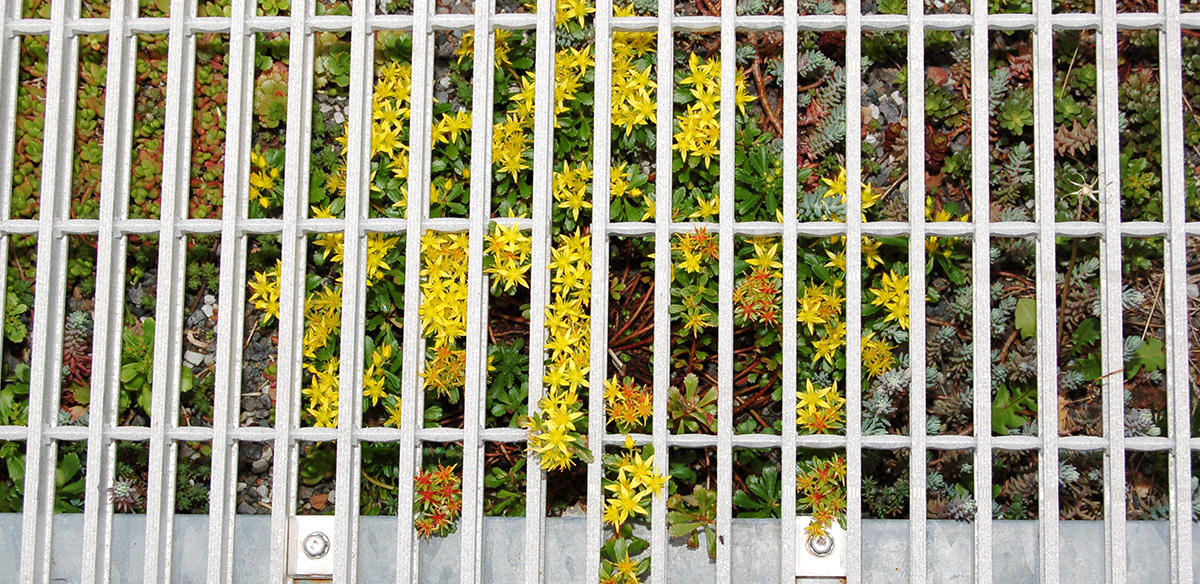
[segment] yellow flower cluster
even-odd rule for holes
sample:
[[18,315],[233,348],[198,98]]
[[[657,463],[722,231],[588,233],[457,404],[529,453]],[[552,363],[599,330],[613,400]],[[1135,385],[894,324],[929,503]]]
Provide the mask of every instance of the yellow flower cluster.
[[826,325],[827,333],[829,327],[837,327],[838,319],[842,314],[844,299],[837,288],[826,286],[822,284],[807,284],[798,303],[797,322],[806,326],[809,334],[814,334],[814,325]]
[[[387,255],[400,243],[400,238],[379,233],[369,233],[368,238],[366,274],[368,287],[380,280],[391,267],[386,260]],[[344,242],[343,233],[318,233],[313,239],[313,244],[322,249],[322,257],[338,264],[342,263],[344,258]],[[311,210],[313,218],[334,218],[328,207],[321,207],[313,206]],[[339,275],[338,282],[342,281]]]
[[309,294],[305,301],[305,327],[303,341],[303,355],[309,359],[315,359],[317,352],[328,344],[331,335],[336,335],[340,332],[341,312],[341,286],[336,284],[332,286],[326,285],[320,290]]
[[586,164],[581,163],[573,170],[568,162],[564,162],[562,171],[555,172],[553,176],[553,192],[559,208],[569,209],[573,215],[573,220],[578,222],[580,210],[592,208],[588,190],[593,174]]
[[265,156],[256,150],[251,150],[251,173],[249,181],[249,200],[251,205],[257,204],[264,210],[269,208],[274,203],[278,203],[279,193],[277,188],[281,177],[282,169],[269,163]]
[[422,235],[421,246],[422,267],[421,272],[423,298],[419,309],[424,335],[433,339],[435,347],[447,345],[465,336],[466,317],[468,236],[464,233],[442,233],[430,231]]
[[[840,167],[838,176],[834,179],[822,178],[821,181],[828,187],[823,196],[827,198],[837,198],[841,204],[845,205],[847,193],[847,177],[845,167]],[[861,207],[864,212],[875,205],[882,197],[883,193],[878,192],[870,183],[861,183]],[[835,214],[827,219],[835,221],[844,221],[844,217]],[[866,220],[865,212],[861,217]]]
[[[689,75],[679,82],[680,89],[687,89],[696,100],[682,113],[675,116],[679,128],[675,134],[675,143],[671,148],[678,151],[685,164],[691,155],[704,159],[706,168],[710,165],[711,159],[719,155],[720,72],[721,64],[719,59],[703,59],[693,52],[689,58]],[[744,74],[740,69],[735,82],[735,105],[744,115],[745,105],[757,98],[748,94]]]
[[[406,181],[408,177],[409,155],[408,145],[404,139],[404,130],[411,115],[411,65],[392,62],[380,68],[375,82],[372,100],[371,152],[372,159],[378,156],[387,156],[387,169],[397,178]],[[326,184],[330,196],[344,196],[344,179],[339,183],[336,177],[330,177]],[[404,196],[393,205],[398,208],[406,207],[407,185],[400,187]],[[343,164],[340,168],[342,177],[346,171]]]
[[[561,27],[573,20],[577,21],[580,27],[585,26],[585,17],[595,12],[594,7],[585,0],[558,0],[556,3],[556,26]],[[531,13],[537,13],[537,0],[525,0],[521,3],[527,11]]]
[[[638,61],[642,56],[656,53],[656,34],[652,32],[614,32],[613,39],[611,118],[613,126],[624,128],[627,136],[636,127],[656,122],[657,103],[654,94],[657,87],[653,64],[639,66]],[[634,3],[624,6],[614,5],[614,15],[619,16],[636,16]]]
[[[631,173],[628,167],[628,163],[622,162],[611,167],[610,172],[610,197],[614,199],[628,196],[629,198],[644,197],[643,192],[640,188],[630,187]],[[646,199],[647,204],[652,207],[652,201]]]
[[615,376],[606,382],[604,396],[608,418],[615,423],[620,431],[625,432],[640,431],[653,414],[652,393],[648,387],[634,384],[632,377],[627,377],[622,381]]
[[281,261],[277,260],[274,268],[264,272],[255,272],[252,279],[248,284],[251,291],[249,302],[257,309],[263,311],[260,323],[265,324],[279,317],[281,288],[280,280],[281,276]]
[[449,345],[441,345],[432,349],[432,353],[427,360],[425,369],[423,373],[424,381],[423,387],[426,392],[442,397],[452,397],[465,383],[466,357],[465,349],[458,349]]
[[388,396],[385,388],[386,380],[384,373],[386,364],[392,358],[393,350],[391,344],[384,343],[374,348],[371,357],[371,363],[363,373],[363,396],[370,399],[372,406],[378,405],[379,400]]
[[308,386],[302,389],[302,394],[309,399],[306,411],[312,418],[315,427],[337,428],[338,419],[338,399],[339,359],[335,356],[324,363],[323,367],[317,368],[307,361],[304,365],[305,370],[311,374]]
[[590,340],[591,244],[590,235],[581,235],[577,229],[572,235],[559,235],[558,243],[552,251],[550,264],[553,301],[546,307],[545,324],[547,331],[546,351],[548,356],[544,381],[547,391],[546,396],[539,402],[540,413],[527,419],[525,425],[529,433],[530,449],[539,455],[541,467],[548,470],[571,468],[577,458],[591,459],[576,424],[583,418],[582,406],[577,393],[580,388],[588,386],[587,376],[590,366]]
[[643,458],[642,449],[635,447],[632,438],[627,436],[625,446],[628,451],[609,467],[614,467],[617,474],[616,480],[607,480],[604,489],[610,493],[606,499],[603,519],[618,532],[628,519],[648,515],[648,509],[641,503],[650,496],[660,496],[669,479],[658,471],[654,463],[654,454]]
[[526,153],[531,143],[531,138],[526,133],[526,122],[515,114],[511,113],[506,115],[505,120],[494,125],[492,151],[493,163],[499,172],[511,174],[513,182],[517,181],[519,173],[530,168],[529,162],[526,158]]
[[823,434],[843,427],[844,423],[843,419],[845,400],[838,391],[836,382],[829,386],[818,389],[814,388],[811,380],[806,380],[806,386],[804,390],[796,392],[797,398],[797,426],[804,429],[813,434]]
[[677,238],[673,250],[682,256],[682,262],[676,267],[690,273],[697,273],[704,267],[711,267],[711,262],[717,260],[719,255],[718,241],[716,236],[708,233],[705,228],[697,227],[692,234],[680,234]]
[[578,92],[583,88],[584,75],[595,66],[590,46],[581,49],[565,48],[557,51],[555,57],[555,128],[560,127],[557,121],[557,115],[569,111],[566,102],[575,100]]
[[[949,258],[952,252],[950,246],[944,246],[939,240],[939,236],[928,236],[926,242],[926,251],[930,256],[939,255]],[[927,221],[936,222],[947,222],[952,219],[952,215],[945,208],[939,209],[935,212],[931,211],[934,205],[932,197],[926,197],[926,217]],[[964,213],[959,219],[959,221],[966,222],[970,221],[970,213]]]
[[460,133],[465,137],[472,127],[472,113],[465,111],[460,110],[453,112],[446,112],[442,114],[442,118],[435,124],[432,130],[432,144],[455,144],[458,140]]
[[867,378],[873,378],[889,370],[895,364],[895,358],[892,352],[896,347],[882,339],[876,339],[873,332],[866,332],[862,339],[862,358],[863,364],[867,371]]
[[870,303],[875,306],[882,307],[887,311],[883,322],[895,321],[906,331],[909,327],[909,275],[899,276],[892,270],[882,275],[880,288],[870,288],[870,292],[874,297]]
[[465,349],[460,348],[460,340],[466,335],[468,235],[464,233],[441,233],[429,231],[422,236],[421,245],[422,268],[421,273],[422,300],[419,309],[424,337],[433,341],[432,350],[423,373],[425,390],[441,395],[449,395],[463,385],[465,374]]
[[519,286],[528,287],[526,276],[530,269],[531,238],[515,224],[505,228],[493,223],[491,233],[486,236],[488,246],[487,252],[492,264],[485,269],[485,273],[495,276],[492,286],[494,290],[501,287],[507,292]]
[[338,360],[336,356],[322,362],[317,359],[317,352],[337,341],[341,320],[341,285],[325,285],[321,290],[308,295],[305,302],[305,316],[303,342],[303,368],[309,375],[308,386],[301,391],[309,400],[308,414],[312,417],[316,427],[336,427],[338,416],[338,397],[339,383]]

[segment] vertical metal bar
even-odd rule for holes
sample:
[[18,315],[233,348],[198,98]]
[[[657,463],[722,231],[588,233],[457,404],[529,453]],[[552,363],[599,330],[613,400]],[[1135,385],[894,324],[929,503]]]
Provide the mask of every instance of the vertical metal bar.
[[[1097,70],[1104,72],[1098,84],[1097,115],[1099,119],[1098,155],[1101,209],[1100,216],[1104,229],[1100,254],[1101,266],[1100,274],[1102,313],[1102,372],[1122,370],[1124,362],[1121,252],[1120,141],[1117,27],[1116,0],[1099,0],[1101,23],[1097,46]],[[1105,539],[1107,554],[1107,582],[1124,583],[1126,566],[1125,521],[1124,374],[1107,376],[1103,381],[1103,401],[1104,432],[1108,440],[1104,469]],[[1054,190],[1038,193],[1046,198],[1052,214]],[[1053,261],[1053,245],[1051,241],[1049,260]]]
[[[529,333],[528,413],[535,415],[544,392],[543,381],[545,362],[545,314],[550,292],[550,281],[547,264],[554,235],[552,227],[552,186],[554,159],[555,84],[556,0],[538,0],[536,10],[534,125],[534,144],[532,176],[532,213]],[[527,472],[526,493],[524,580],[527,584],[541,582],[544,569],[545,472]],[[526,469],[541,468],[531,451],[527,456]],[[591,382],[589,396],[600,393],[602,382]],[[588,483],[588,490],[599,489],[601,485]],[[593,448],[602,448],[602,442],[591,442]],[[594,247],[598,235],[592,232]],[[490,61],[487,70],[492,71],[494,66]],[[493,111],[489,101],[487,112]],[[601,458],[597,452],[596,462]]]
[[[0,8],[0,221],[7,222],[11,216],[11,204],[13,164],[15,153],[15,124],[20,65],[20,37],[10,35],[8,28],[9,20],[20,16],[21,3],[14,2]],[[0,236],[0,310],[7,312],[7,271],[10,246],[10,236]],[[4,335],[0,335],[0,353],[4,347]]]
[[720,206],[719,221],[718,351],[717,506],[716,529],[718,535],[717,552],[717,584],[728,584],[732,578],[731,544],[732,534],[732,483],[733,387],[733,320],[732,301],[734,278],[735,167],[736,83],[736,2],[721,2],[720,54],[721,58],[720,85],[719,200]]
[[[910,579],[914,582],[924,582],[926,578],[926,483],[927,479],[926,456],[926,400],[925,291],[925,229],[924,82],[925,78],[923,0],[908,0],[908,74],[907,79],[908,133],[908,209],[910,230],[908,239],[909,289],[909,344],[911,381],[909,393],[909,430],[912,440],[909,465],[910,507],[909,524]],[[859,213],[858,208],[846,212]]]
[[972,0],[971,80],[981,80],[971,85],[971,197],[974,234],[972,241],[972,290],[973,412],[975,447],[974,459],[975,541],[974,578],[980,584],[990,584],[992,580],[992,477],[993,472],[991,389],[990,246],[990,193],[989,86],[983,80],[989,80],[988,49],[989,45],[988,4],[987,0]]
[[364,328],[367,236],[362,229],[362,222],[367,216],[369,204],[372,117],[371,98],[374,41],[367,23],[376,8],[374,0],[354,0],[352,10],[349,97],[347,104],[348,138],[345,214],[343,241],[344,256],[342,268],[342,299],[337,437],[335,515],[335,538],[338,543],[334,560],[334,579],[338,582],[357,582],[358,532],[361,451],[356,434],[361,422]]
[[145,581],[165,582],[170,580],[175,466],[173,441],[167,436],[168,430],[176,425],[181,356],[183,289],[186,250],[176,230],[179,219],[186,218],[187,158],[179,155],[182,145],[188,143],[185,132],[190,136],[190,128],[181,121],[187,118],[190,102],[184,99],[185,64],[191,43],[186,42],[184,27],[187,16],[187,1],[171,0],[168,61],[161,189],[158,272],[157,291],[154,356],[156,365],[153,377],[149,450],[149,469],[147,485],[147,542],[155,543],[146,547],[144,574]]
[[[796,574],[796,516],[797,432],[796,412],[797,370],[797,304],[798,288],[797,225],[798,167],[794,162],[798,146],[797,106],[798,66],[798,6],[796,0],[784,0],[783,50],[782,111],[784,132],[781,159],[783,172],[782,233],[783,276],[782,289],[782,442],[780,471],[782,475],[780,582],[794,582]],[[765,108],[765,95],[760,97]]]
[[226,126],[221,227],[220,278],[218,293],[217,345],[215,360],[213,433],[211,448],[207,584],[220,584],[232,580],[232,572],[237,473],[236,444],[230,440],[230,430],[238,425],[240,408],[242,319],[245,288],[246,240],[238,231],[239,220],[247,213],[243,191],[249,184],[243,169],[248,156],[250,93],[252,86],[247,77],[253,70],[253,44],[249,41],[246,21],[253,8],[253,0],[232,0],[227,76]]
[[1164,0],[1160,5],[1165,21],[1161,49],[1162,125],[1165,133],[1162,144],[1164,217],[1167,223],[1164,275],[1165,280],[1166,336],[1168,347],[1167,371],[1169,435],[1172,441],[1172,453],[1170,458],[1169,507],[1171,530],[1171,582],[1191,582],[1193,578],[1192,553],[1193,543],[1190,436],[1191,391],[1189,386],[1187,269],[1185,224],[1187,219],[1183,121],[1183,79],[1179,0]]
[[[654,335],[653,340],[652,439],[657,464],[661,470],[670,468],[668,395],[671,382],[671,317],[669,311],[673,273],[671,237],[673,174],[672,170],[674,45],[673,38],[674,0],[658,0],[656,83],[655,197],[654,234]],[[651,571],[651,584],[665,583],[667,534],[665,500],[653,501],[651,509],[651,565],[660,567]]]
[[[23,543],[21,554],[20,581],[24,584],[48,581],[55,482],[55,445],[45,437],[46,429],[54,425],[57,403],[60,354],[54,353],[61,345],[62,301],[64,297],[65,261],[66,241],[55,234],[55,223],[69,199],[69,165],[71,148],[73,85],[67,73],[75,69],[70,60],[76,52],[69,46],[65,28],[67,2],[61,1],[51,3],[50,33],[48,37],[45,116],[43,140],[42,177],[39,207],[36,276],[37,287],[34,303],[34,320],[30,343],[32,348],[27,425],[26,460],[22,525]],[[60,172],[60,165],[68,172]]]
[[[431,34],[428,23],[433,4],[431,0],[413,0],[412,61],[411,67],[412,79],[410,126],[410,151],[406,215],[405,290],[404,321],[403,352],[401,415],[402,414],[397,509],[396,584],[416,583],[418,578],[417,561],[418,544],[414,536],[412,507],[413,491],[412,477],[419,459],[416,453],[421,446],[415,434],[423,421],[419,404],[422,390],[418,374],[423,361],[423,354],[419,311],[421,299],[420,287],[421,243],[429,191],[429,161],[431,156],[432,66]],[[479,144],[478,138],[472,135],[472,144]]]
[[[1052,8],[1050,0],[1034,0],[1033,11],[1035,20],[1033,60],[1034,120],[1034,162],[1036,213],[1038,235],[1035,259],[1036,269],[1035,293],[1037,330],[1043,334],[1056,330],[1055,297],[1056,278],[1054,221],[1055,217],[1053,138],[1053,92],[1054,72],[1051,18]],[[1059,581],[1058,556],[1059,499],[1058,471],[1059,467],[1057,409],[1057,354],[1053,348],[1039,342],[1037,358],[1038,386],[1038,431],[1041,442],[1039,461],[1039,555],[1040,582],[1054,584]]]
[[[0,125],[0,220],[7,221],[11,216],[10,208],[12,189],[13,162],[15,153],[15,126],[17,94],[19,83],[21,37],[10,34],[8,28],[10,20],[14,20],[20,16],[21,3],[14,2],[0,8],[0,120],[4,120]],[[8,239],[4,238],[0,240],[0,257],[8,258]],[[0,291],[6,292],[6,280],[0,282]],[[3,346],[3,335],[0,335],[0,350]],[[5,296],[0,298],[0,302],[4,301]]]
[[[303,332],[306,255],[305,235],[299,230],[299,220],[306,215],[307,197],[304,150],[308,147],[308,141],[302,138],[307,134],[307,122],[311,114],[307,106],[309,95],[307,20],[312,0],[292,2],[290,15],[289,56],[283,216],[283,231],[281,239],[281,288],[278,336],[278,372],[276,395],[275,434],[273,447],[270,582],[285,581],[289,518],[295,513],[295,487],[297,480],[297,451],[291,435],[292,428],[298,425],[300,406],[298,402],[302,379],[299,366],[302,360],[299,345]],[[247,196],[239,205],[249,204]]]
[[128,193],[127,189],[117,189],[118,176],[126,176],[127,142],[124,136],[131,131],[126,100],[132,97],[132,71],[126,66],[124,49],[132,44],[125,34],[126,3],[122,0],[114,0],[109,5],[110,31],[108,41],[103,149],[97,246],[93,341],[93,366],[90,379],[90,396],[86,467],[92,471],[86,474],[81,578],[82,582],[108,582],[111,542],[111,506],[102,496],[112,478],[112,465],[105,455],[110,451],[106,438],[107,430],[116,423],[115,398],[118,388],[111,383],[120,367],[123,291],[123,246],[112,224],[125,205],[117,204],[118,193]]
[[[594,316],[590,321],[590,352],[588,407],[588,444],[602,450],[606,429],[605,405],[602,388],[607,377],[608,303],[609,284],[608,277],[609,243],[608,232],[610,193],[612,51],[611,18],[613,11],[613,0],[597,0],[594,18],[595,38],[593,166],[591,309]],[[603,469],[602,452],[595,452],[587,471],[586,579],[598,578],[602,540],[604,495],[602,487]],[[654,559],[655,550],[651,545],[652,575],[664,570],[665,566]],[[661,506],[660,500],[652,501],[651,529],[654,534],[654,505]],[[655,451],[657,461],[660,453],[656,444]]]
[[[848,584],[855,584],[861,580],[862,542],[861,524],[862,496],[862,423],[861,312],[862,292],[861,249],[862,214],[858,212],[845,212],[847,234],[845,246],[846,268],[846,356],[847,370],[845,374],[846,399],[847,521],[848,543],[846,562]],[[861,209],[861,105],[862,75],[861,60],[862,20],[860,0],[847,0],[845,5],[846,15],[846,164],[847,171],[846,198],[846,209]]]
[[[461,517],[461,582],[475,584],[480,581],[480,563],[482,500],[482,460],[480,438],[482,422],[486,352],[487,289],[483,276],[483,261],[484,238],[489,223],[492,171],[491,142],[494,71],[491,19],[495,6],[495,0],[486,0],[475,3],[472,120],[471,176],[469,212],[469,240],[467,309],[466,364],[463,432],[463,507]],[[534,384],[534,361],[541,357],[533,351],[534,324],[530,322],[530,387]],[[536,461],[528,461],[527,483],[544,480],[534,470]],[[538,277],[536,267],[532,269],[531,294]]]

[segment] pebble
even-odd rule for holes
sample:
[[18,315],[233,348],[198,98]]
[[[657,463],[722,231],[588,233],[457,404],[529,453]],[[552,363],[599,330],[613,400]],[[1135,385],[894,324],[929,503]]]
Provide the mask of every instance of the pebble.
[[189,366],[195,368],[203,362],[205,356],[203,354],[189,350],[184,352],[183,359],[184,363]]
[[895,104],[888,100],[883,100],[878,105],[879,112],[882,116],[884,121],[890,124],[898,121],[900,116],[899,111]]
[[261,474],[267,471],[270,467],[270,462],[264,459],[260,459],[254,461],[251,466],[251,471],[257,474]]
[[255,514],[255,508],[244,501],[243,501],[238,504],[237,509],[239,514]]
[[206,319],[211,319],[213,315],[214,309],[214,305],[207,303],[201,306],[200,311]]
[[1188,287],[1188,296],[1192,298],[1200,298],[1200,284],[1193,284]]

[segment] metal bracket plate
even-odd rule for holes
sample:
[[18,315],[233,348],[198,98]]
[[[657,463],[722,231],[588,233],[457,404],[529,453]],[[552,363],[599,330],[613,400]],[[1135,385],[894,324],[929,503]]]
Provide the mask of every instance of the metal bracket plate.
[[296,516],[291,518],[289,524],[288,573],[290,577],[321,578],[331,578],[333,573],[333,560],[336,542],[333,536],[335,528],[334,516]]
[[796,578],[843,578],[847,576],[846,566],[847,534],[835,520],[829,529],[827,537],[811,538],[805,534],[805,529],[812,521],[812,516],[797,516],[797,525]]

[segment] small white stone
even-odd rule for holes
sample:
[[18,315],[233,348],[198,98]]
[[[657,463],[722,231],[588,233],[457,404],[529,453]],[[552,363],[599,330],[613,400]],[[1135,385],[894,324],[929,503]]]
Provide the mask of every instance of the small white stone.
[[203,361],[204,355],[194,351],[188,351],[184,352],[183,360],[185,364],[191,367],[196,367]]
[[207,318],[211,319],[213,315],[214,305],[210,304],[203,304],[200,309],[205,316]]

